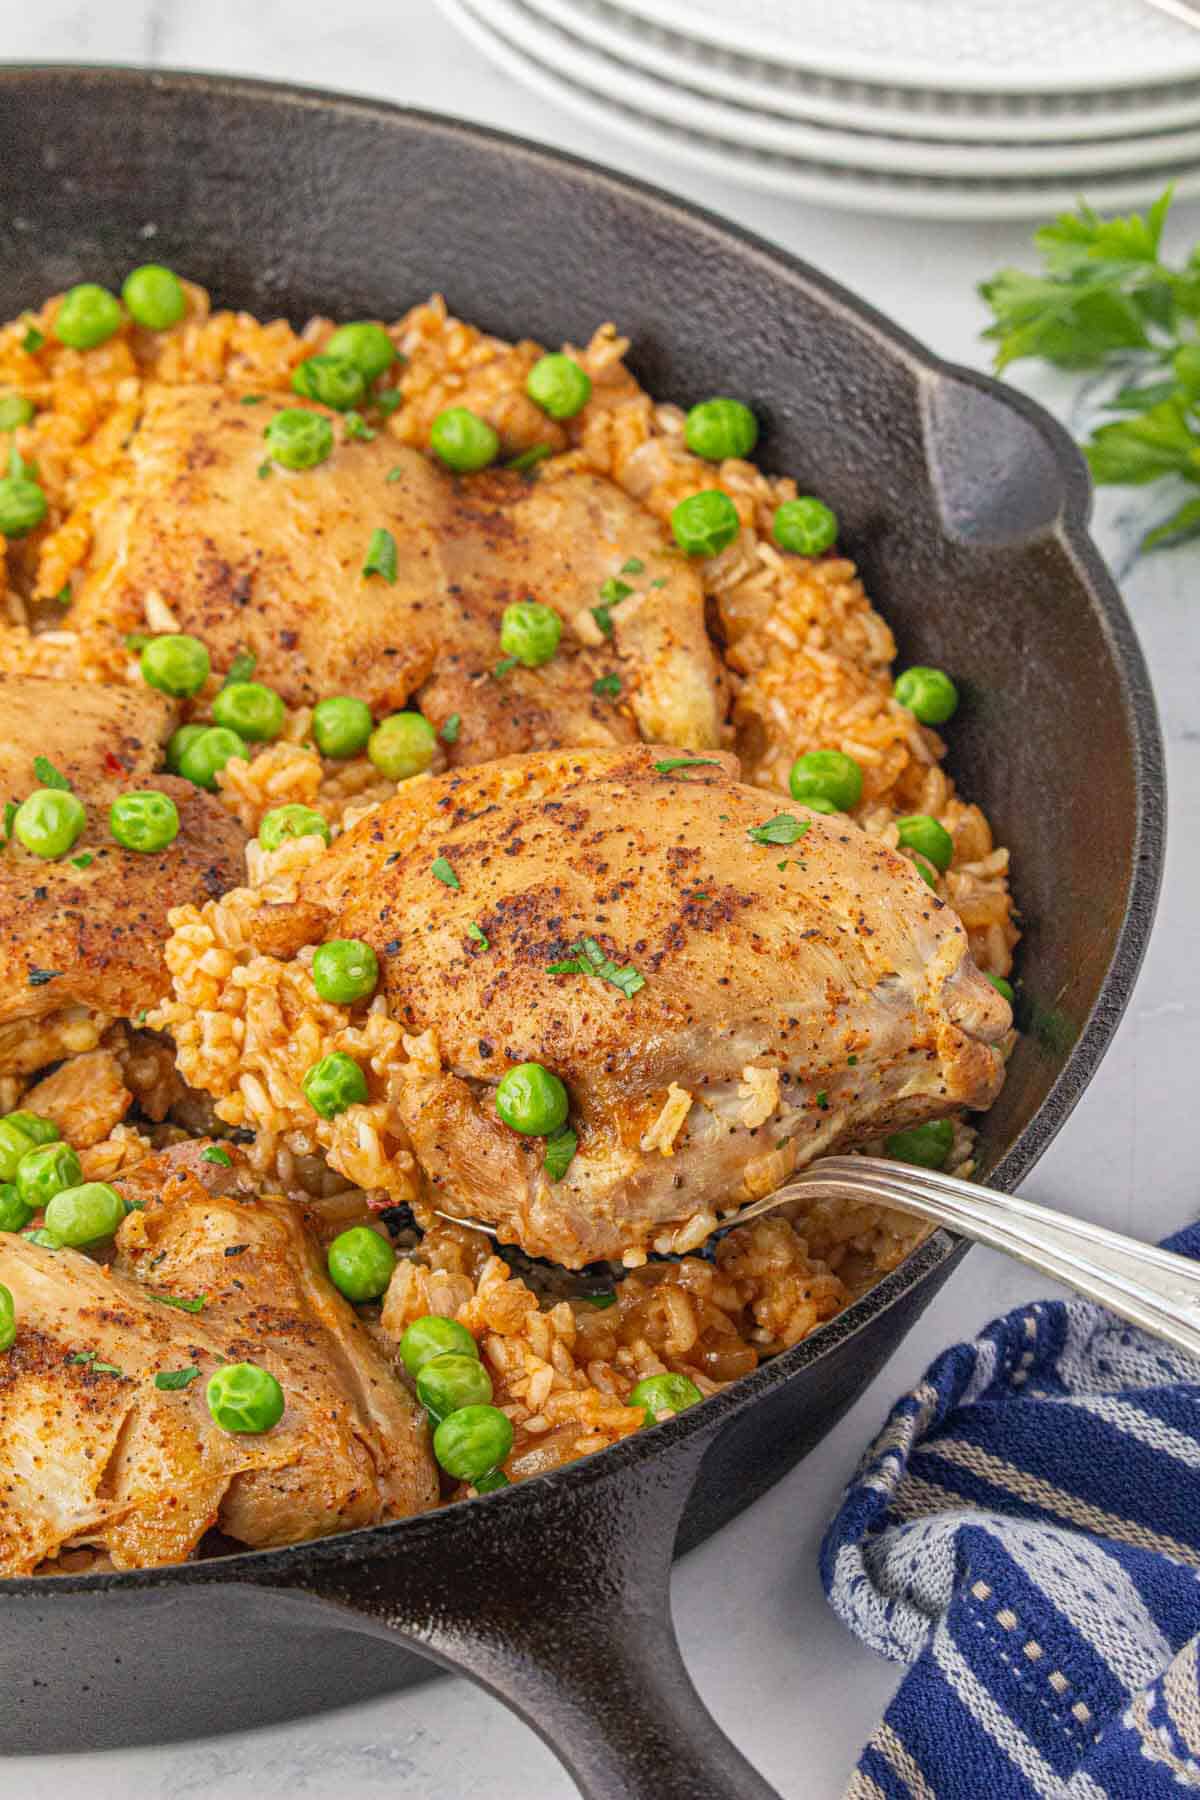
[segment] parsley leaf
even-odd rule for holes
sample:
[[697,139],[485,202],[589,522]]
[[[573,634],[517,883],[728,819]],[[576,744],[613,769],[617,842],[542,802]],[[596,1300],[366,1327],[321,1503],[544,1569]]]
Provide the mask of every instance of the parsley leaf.
[[1171,517],[1147,533],[1143,540],[1143,547],[1148,550],[1160,547],[1169,547],[1189,541],[1200,535],[1200,497],[1185,501]]
[[747,834],[752,841],[766,845],[792,845],[799,841],[810,828],[810,821],[803,821],[785,813],[777,815],[760,826],[749,828]]
[[249,393],[240,397],[240,404],[244,406],[251,406],[261,404],[266,396],[259,394]]
[[1095,480],[1100,483],[1144,484],[1173,473],[1200,481],[1200,433],[1189,420],[1186,403],[1174,397],[1132,417],[1102,426],[1095,432],[1085,451]]
[[490,672],[492,677],[497,680],[501,680],[509,671],[517,665],[518,659],[514,657],[508,657],[501,660],[494,665]]
[[453,713],[445,721],[438,734],[444,743],[453,744],[457,742],[460,734],[461,724],[461,714]]
[[568,958],[548,965],[548,972],[553,974],[580,973],[593,976],[615,987],[628,999],[646,986],[646,978],[631,966],[619,967],[606,953],[594,937],[584,937],[571,947],[571,954]]
[[402,403],[402,397],[398,390],[393,388],[380,391],[373,397],[372,404],[383,417],[389,417]]
[[618,604],[629,596],[635,590],[627,583],[622,581],[615,577],[610,577],[605,580],[599,591],[601,600],[610,606]]
[[68,791],[72,791],[72,783],[43,755],[39,755],[34,758],[33,766],[34,774],[40,784],[46,788]]
[[363,577],[378,575],[389,584],[394,584],[397,578],[397,553],[395,539],[387,529],[379,528],[372,533],[366,559],[362,571]]
[[266,459],[257,466],[257,475],[260,480],[265,479],[271,476],[273,472],[273,466],[270,459]]
[[3,835],[6,842],[11,841],[14,820],[19,809],[15,801],[5,802],[3,817]]
[[562,1127],[546,1140],[543,1163],[548,1180],[556,1183],[562,1179],[575,1155],[578,1147],[577,1133],[566,1127]]
[[541,442],[508,460],[503,466],[507,470],[522,473],[527,473],[554,454],[552,446]]
[[187,1388],[191,1382],[198,1378],[201,1370],[196,1365],[156,1373],[153,1384],[162,1391],[178,1391]]
[[234,658],[224,679],[223,686],[246,681],[252,677],[256,667],[257,659],[255,654],[248,652],[239,652]]
[[368,427],[365,420],[359,412],[351,410],[342,415],[346,439],[369,442],[374,440],[376,433]]
[[203,1295],[190,1299],[164,1294],[149,1293],[147,1297],[152,1301],[194,1314],[200,1313],[206,1304],[207,1296]]
[[94,860],[94,855],[90,852],[85,852],[80,855],[70,859],[71,866],[81,870],[90,866]]
[[710,767],[721,767],[719,763],[713,759],[699,759],[683,756],[684,757],[671,758],[656,762],[653,766],[655,772],[666,775],[680,770],[688,771],[695,768]]
[[232,1166],[232,1159],[227,1150],[220,1146],[210,1145],[201,1154],[201,1160],[228,1168]]
[[431,872],[436,879],[451,888],[457,890],[461,888],[460,881],[448,860],[443,856],[438,856],[431,865]]
[[620,574],[638,574],[644,571],[645,563],[639,558],[630,556],[622,566]]
[[61,971],[37,967],[36,966],[29,969],[27,980],[29,987],[40,987],[48,984],[61,975]]
[[21,347],[27,354],[33,354],[45,344],[45,336],[36,326],[30,325],[22,338]]
[[480,948],[485,951],[490,948],[490,941],[479,925],[473,921],[467,926],[467,934],[470,939],[479,944]]
[[598,697],[618,698],[622,685],[620,676],[615,673],[610,673],[595,680],[592,685],[592,693]]
[[389,484],[394,483],[402,479],[405,472],[403,466],[398,465],[390,469],[384,480]]

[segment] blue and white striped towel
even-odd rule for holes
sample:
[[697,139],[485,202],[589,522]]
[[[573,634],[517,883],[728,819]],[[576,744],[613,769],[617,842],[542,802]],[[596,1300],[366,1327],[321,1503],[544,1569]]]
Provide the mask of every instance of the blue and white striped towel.
[[[1077,1301],[1033,1303],[992,1324],[977,1341],[945,1351],[915,1390],[899,1402],[857,1473],[822,1546],[822,1574],[831,1603],[851,1629],[876,1651],[911,1667],[846,1790],[849,1800],[1154,1800],[1200,1786],[1200,1364],[1125,1326],[1094,1305]],[[1168,1247],[1200,1259],[1200,1225],[1168,1241]]]

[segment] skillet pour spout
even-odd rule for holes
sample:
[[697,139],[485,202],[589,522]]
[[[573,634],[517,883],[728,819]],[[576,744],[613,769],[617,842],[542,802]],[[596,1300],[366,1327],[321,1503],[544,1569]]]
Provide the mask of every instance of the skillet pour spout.
[[[715,393],[740,395],[760,418],[763,467],[788,471],[833,506],[867,587],[881,597],[904,660],[951,669],[964,699],[954,733],[954,771],[1009,844],[1026,933],[1021,949],[1022,1035],[978,1142],[981,1171],[993,1187],[1010,1191],[1024,1178],[1086,1088],[1127,1003],[1149,932],[1162,864],[1163,767],[1153,699],[1132,627],[1085,529],[1088,483],[1077,450],[1036,406],[980,377],[947,367],[858,301],[778,249],[640,184],[510,137],[373,102],[226,78],[65,67],[0,70],[0,318],[13,318],[76,280],[119,286],[148,252],[260,317],[386,318],[437,290],[489,332],[562,345],[611,318],[635,343],[634,366],[647,391],[687,403]],[[810,1337],[688,1412],[583,1461],[474,1501],[312,1543],[155,1569],[13,1580],[1,1588],[0,1751],[15,1753],[111,1748],[295,1718],[419,1681],[436,1665],[463,1670],[530,1721],[593,1800],[685,1800],[772,1792],[707,1715],[681,1663],[668,1611],[669,1563],[753,1502],[820,1439],[875,1376],[966,1249],[940,1230],[867,1294]],[[803,1791],[794,1771],[775,1770],[781,1790]]]

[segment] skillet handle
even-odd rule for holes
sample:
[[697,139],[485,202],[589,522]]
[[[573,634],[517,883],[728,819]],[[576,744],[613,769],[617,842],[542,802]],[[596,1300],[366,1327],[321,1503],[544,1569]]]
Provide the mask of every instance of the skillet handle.
[[460,1506],[460,1529],[432,1540],[422,1555],[420,1521],[411,1521],[394,1549],[310,1566],[303,1585],[311,1594],[363,1616],[365,1626],[473,1679],[521,1716],[547,1742],[588,1800],[779,1800],[709,1715],[682,1662],[669,1608],[670,1565],[678,1526],[707,1437],[692,1431],[680,1444],[610,1472],[597,1463],[592,1483],[562,1491],[551,1476]]

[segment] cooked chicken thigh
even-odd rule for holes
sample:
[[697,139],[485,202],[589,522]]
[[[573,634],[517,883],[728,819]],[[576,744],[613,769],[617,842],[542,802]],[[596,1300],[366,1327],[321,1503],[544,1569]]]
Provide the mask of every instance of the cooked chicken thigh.
[[[843,818],[787,806],[787,824],[762,834],[779,803],[739,782],[732,757],[687,762],[641,746],[626,751],[538,754],[412,783],[338,841],[306,874],[294,912],[298,930],[312,936],[365,938],[377,952],[392,1014],[414,1038],[429,1032],[437,1054],[421,1049],[388,1085],[435,1207],[495,1223],[502,1239],[569,1266],[646,1247],[683,1247],[696,1219],[778,1186],[795,1166],[901,1125],[991,1103],[1001,1084],[1009,1007],[971,962],[962,925],[905,860]],[[511,1065],[540,1062],[566,1083],[579,1150],[561,1180],[547,1177],[542,1138],[522,1137],[496,1117],[495,1085]]]
[[[95,1546],[121,1568],[181,1561],[212,1527],[252,1547],[283,1544],[426,1509],[437,1501],[437,1484],[423,1416],[388,1368],[349,1305],[334,1291],[295,1208],[285,1200],[207,1191],[187,1163],[221,1177],[227,1172],[196,1161],[191,1145],[182,1164],[170,1154],[141,1166],[131,1189],[145,1204],[120,1227],[116,1268],[110,1271],[74,1249],[50,1251],[12,1233],[0,1234],[0,1279],[15,1296],[17,1339],[0,1363],[0,1576],[28,1573],[71,1546]],[[287,1401],[281,1422],[262,1435],[231,1434],[217,1427],[205,1404],[205,1382],[222,1361],[252,1360],[277,1376]],[[159,1388],[154,1376],[197,1369],[183,1387]],[[204,1304],[194,1313],[162,1302],[163,1295]]]
[[[716,744],[719,724],[716,662],[706,634],[700,579],[650,515],[605,478],[576,472],[541,481],[501,472],[459,479],[381,430],[372,441],[349,440],[335,417],[336,448],[319,467],[293,473],[264,461],[264,407],[248,408],[224,388],[195,386],[152,389],[131,450],[128,475],[94,517],[94,554],[71,615],[80,634],[145,630],[151,597],[168,605],[180,628],[203,639],[221,671],[244,649],[257,655],[257,674],[295,704],[347,692],[386,712],[417,696],[436,727],[457,711],[463,723],[451,758],[473,762],[502,751],[565,743],[614,744],[641,735],[693,747]],[[498,630],[505,605],[532,596],[555,608],[565,621],[563,648],[548,669],[492,672],[503,659]],[[362,573],[373,532],[389,531],[396,550],[396,581]],[[591,614],[610,579],[625,591],[611,611],[611,641]],[[620,697],[593,693],[593,682],[608,673],[621,676]]]
[[[244,832],[214,797],[175,777],[156,773],[177,715],[169,702],[154,692],[27,677],[0,676],[0,803],[18,803],[43,782],[34,760],[43,756],[72,786],[87,810],[87,826],[68,857],[46,861],[12,840],[0,856],[0,1071],[31,1070],[71,1049],[88,1049],[95,1040],[72,1042],[70,1026],[82,1007],[110,1017],[129,1017],[154,1004],[168,986],[162,955],[168,909],[188,898],[216,897],[243,876]],[[121,792],[154,788],[173,798],[181,818],[178,837],[161,853],[137,853],[120,847],[109,832],[108,807]],[[66,1036],[57,1038],[51,1014],[63,1025]],[[29,1030],[30,1020],[42,1021],[42,1030]]]

